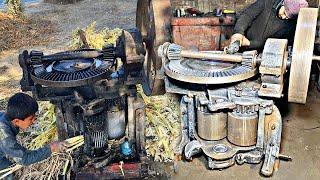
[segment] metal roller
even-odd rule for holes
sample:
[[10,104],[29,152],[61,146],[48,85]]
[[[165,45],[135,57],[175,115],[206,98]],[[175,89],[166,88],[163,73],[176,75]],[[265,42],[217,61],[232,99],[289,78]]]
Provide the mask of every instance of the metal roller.
[[256,144],[257,134],[258,119],[258,115],[257,113],[247,114],[238,114],[234,112],[229,112],[228,115],[228,133],[227,137],[230,142],[236,145],[241,146],[251,146]]
[[198,135],[202,138],[206,140],[219,140],[225,138],[227,135],[227,113],[222,112],[218,113],[208,113],[198,110],[197,115],[198,124],[197,125],[198,131]]

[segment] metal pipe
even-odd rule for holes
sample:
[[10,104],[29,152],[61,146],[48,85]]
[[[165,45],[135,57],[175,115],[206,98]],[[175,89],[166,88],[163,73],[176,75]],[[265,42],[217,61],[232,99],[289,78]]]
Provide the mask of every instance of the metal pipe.
[[180,54],[181,57],[187,58],[202,59],[206,59],[220,61],[231,62],[235,62],[239,63],[242,62],[242,55],[228,54],[219,54],[204,52],[198,52],[187,50],[182,50]]

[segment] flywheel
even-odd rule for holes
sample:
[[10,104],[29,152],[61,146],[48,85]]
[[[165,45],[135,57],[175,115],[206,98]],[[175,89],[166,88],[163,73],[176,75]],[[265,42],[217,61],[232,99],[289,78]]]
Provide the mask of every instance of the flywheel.
[[290,71],[289,87],[288,94],[288,101],[290,102],[301,103],[305,104],[306,103],[308,87],[312,61],[313,55],[314,46],[316,30],[318,13],[318,8],[302,8],[299,13],[296,30],[293,48],[292,53],[292,59]]
[[164,87],[163,73],[161,73],[162,62],[161,58],[157,56],[157,48],[165,42],[170,42],[171,38],[171,20],[170,22],[172,16],[170,0],[138,0],[137,6],[136,25],[141,32],[144,44],[146,49],[146,53],[144,65],[144,80],[143,87],[145,94],[150,95],[160,95],[165,93]]

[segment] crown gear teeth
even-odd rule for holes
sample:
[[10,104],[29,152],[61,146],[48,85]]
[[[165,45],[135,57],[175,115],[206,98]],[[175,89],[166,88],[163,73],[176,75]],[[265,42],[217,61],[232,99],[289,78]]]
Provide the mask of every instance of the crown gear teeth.
[[116,57],[115,48],[111,43],[110,45],[106,45],[103,49],[102,52],[103,50],[103,60],[106,61],[115,61]]
[[237,82],[242,80],[247,79],[255,75],[257,72],[256,68],[253,68],[252,63],[252,58],[248,57],[243,64],[237,63],[218,62],[209,60],[207,61],[202,60],[182,59],[179,61],[171,61],[167,64],[166,64],[164,68],[167,75],[172,78],[178,80],[185,82],[201,84],[223,84],[231,82]]
[[171,61],[178,60],[182,59],[181,58],[180,54],[181,54],[182,47],[176,44],[170,43],[169,44],[168,42],[164,44],[159,47],[158,52],[158,56],[166,58]]
[[[30,52],[30,59],[33,59],[35,61],[41,59],[36,67],[35,65],[31,74],[32,80],[37,84],[48,86],[57,87],[72,87],[83,86],[92,84],[101,79],[111,72],[110,69],[114,63],[112,55],[114,51],[107,47],[106,53],[108,58],[113,62],[105,61],[99,58],[80,58],[66,61],[62,61],[58,60],[51,63],[42,63],[41,58],[44,53],[37,51]],[[71,55],[88,51],[91,50],[77,50],[75,51],[70,51],[57,53],[52,55],[54,58],[54,55]],[[95,63],[99,61],[101,63]]]
[[254,69],[255,68],[255,64],[254,61],[258,54],[256,50],[252,51],[247,51],[243,52],[242,57],[243,61],[242,59],[241,65],[245,67],[250,69]]
[[30,52],[30,60],[33,62],[40,62],[44,54],[42,54],[44,53],[40,51],[36,51],[34,50]]

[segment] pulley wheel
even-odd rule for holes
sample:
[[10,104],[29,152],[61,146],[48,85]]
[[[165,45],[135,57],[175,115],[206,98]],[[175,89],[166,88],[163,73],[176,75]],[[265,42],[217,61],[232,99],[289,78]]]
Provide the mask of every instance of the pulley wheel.
[[170,0],[139,0],[137,10],[137,26],[141,31],[146,50],[146,55],[144,65],[144,74],[145,78],[144,80],[143,87],[145,94],[150,95],[160,95],[165,93],[164,88],[164,75],[161,73],[162,61],[160,57],[158,57],[157,52],[159,46],[166,42],[170,42],[171,38],[171,31],[170,33],[171,24],[170,20],[172,16]]
[[292,59],[290,73],[288,99],[289,102],[301,103],[305,104],[306,102],[308,88],[311,68],[314,46],[315,38],[317,22],[318,12],[318,8],[302,8],[299,13],[296,30],[293,48],[292,55]]

